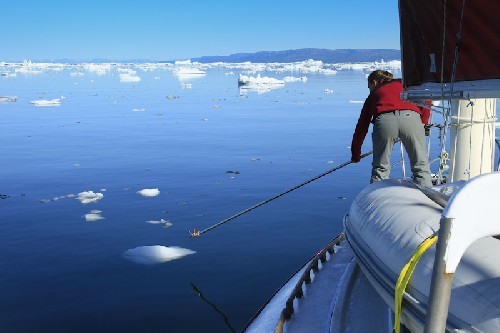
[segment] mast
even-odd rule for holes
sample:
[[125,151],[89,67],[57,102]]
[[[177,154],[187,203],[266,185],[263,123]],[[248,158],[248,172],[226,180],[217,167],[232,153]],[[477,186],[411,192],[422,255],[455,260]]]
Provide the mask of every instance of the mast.
[[451,104],[450,142],[450,160],[451,160],[449,173],[451,177],[450,181],[467,180],[484,173],[491,173],[494,169],[494,158],[495,148],[494,144],[495,136],[496,104],[496,99],[477,99],[465,100],[461,99],[459,100],[453,100]]

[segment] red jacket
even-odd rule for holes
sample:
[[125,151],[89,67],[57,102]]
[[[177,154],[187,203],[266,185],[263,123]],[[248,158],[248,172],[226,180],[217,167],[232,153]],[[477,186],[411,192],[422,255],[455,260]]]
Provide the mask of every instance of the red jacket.
[[427,124],[430,114],[430,109],[420,107],[412,103],[402,100],[400,96],[403,91],[402,81],[399,79],[381,83],[371,92],[365,101],[359,117],[353,137],[351,146],[352,158],[355,161],[359,161],[361,153],[361,147],[368,131],[369,126],[372,121],[378,114],[399,110],[411,110],[421,114],[422,124]]

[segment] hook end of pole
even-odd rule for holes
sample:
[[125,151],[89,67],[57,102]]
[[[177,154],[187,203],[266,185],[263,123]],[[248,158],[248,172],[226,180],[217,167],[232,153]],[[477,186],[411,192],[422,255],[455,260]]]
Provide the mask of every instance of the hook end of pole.
[[193,231],[189,231],[190,237],[191,238],[197,237],[201,236],[201,232],[196,230],[194,227]]

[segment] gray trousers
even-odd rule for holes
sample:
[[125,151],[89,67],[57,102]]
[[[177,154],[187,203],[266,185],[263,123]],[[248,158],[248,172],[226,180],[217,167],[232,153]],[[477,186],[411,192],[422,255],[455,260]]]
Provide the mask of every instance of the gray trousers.
[[390,174],[390,160],[394,145],[398,138],[401,140],[410,159],[411,170],[413,174],[413,182],[419,185],[426,186],[432,186],[429,164],[425,146],[425,133],[423,124],[418,113],[410,110],[396,110],[398,111],[389,112],[378,115],[374,122],[372,137],[373,143],[373,157],[371,183],[384,179],[388,179]]

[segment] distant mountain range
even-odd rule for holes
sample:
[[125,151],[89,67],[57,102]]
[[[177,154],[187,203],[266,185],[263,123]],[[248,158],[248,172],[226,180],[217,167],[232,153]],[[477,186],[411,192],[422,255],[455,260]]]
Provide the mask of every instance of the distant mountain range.
[[343,63],[366,62],[400,60],[401,56],[400,50],[390,49],[338,49],[334,50],[326,49],[307,48],[305,49],[279,51],[264,51],[253,53],[238,53],[227,56],[205,56],[197,58],[192,58],[191,61],[196,61],[201,63],[222,62],[253,62],[258,63],[281,62],[297,62],[311,59],[323,61],[325,63]]
[[[263,63],[276,62],[284,63],[291,62],[298,62],[310,59],[323,61],[325,63],[349,63],[400,60],[401,54],[400,50],[390,49],[337,49],[333,50],[327,49],[305,48],[303,49],[276,51],[264,51],[252,53],[238,53],[226,56],[204,56],[196,58],[191,58],[192,62],[208,63],[215,62],[234,62],[232,63],[245,62]],[[63,58],[59,59],[42,59],[32,60],[35,62],[77,63],[135,63],[158,62],[174,62],[175,60],[132,59],[112,59],[106,58],[84,59],[72,59]]]

